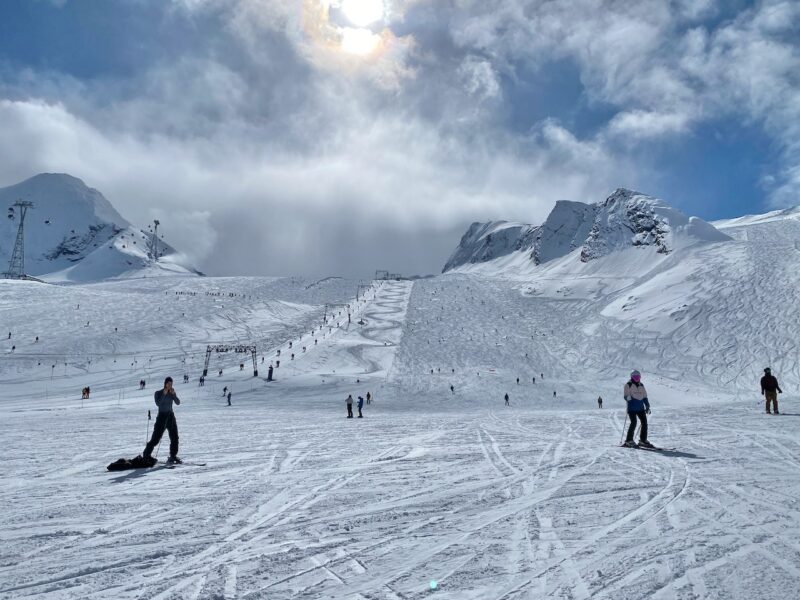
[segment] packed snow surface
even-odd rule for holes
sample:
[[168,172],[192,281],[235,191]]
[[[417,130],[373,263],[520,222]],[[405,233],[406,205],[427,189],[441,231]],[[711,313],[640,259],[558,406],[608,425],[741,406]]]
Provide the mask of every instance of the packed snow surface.
[[[0,598],[97,599],[239,598],[446,599],[780,599],[800,597],[800,472],[797,394],[798,304],[795,258],[787,259],[784,244],[759,249],[738,240],[667,258],[652,248],[585,263],[557,286],[550,266],[528,279],[465,273],[412,282],[378,282],[356,303],[355,280],[169,277],[66,286],[0,281],[0,379],[3,391],[3,467],[0,471]],[[168,374],[175,378],[183,467],[109,473],[107,463],[140,453],[152,428],[153,394]],[[621,389],[631,368],[641,369],[651,403],[650,440],[668,451],[657,453],[618,447],[626,420]],[[257,344],[259,377],[253,377],[249,355],[213,354],[206,385],[198,386],[207,343]],[[765,415],[757,380],[769,360],[782,384],[781,416]],[[606,261],[629,268],[638,257],[660,258],[659,279],[618,272]],[[346,419],[345,397],[372,396],[362,418]],[[279,361],[274,382],[266,383],[267,365]],[[760,251],[774,269],[758,272]],[[233,392],[230,408],[221,393],[225,386]],[[91,399],[80,400],[80,389],[90,385]],[[167,436],[157,456],[167,457]]]

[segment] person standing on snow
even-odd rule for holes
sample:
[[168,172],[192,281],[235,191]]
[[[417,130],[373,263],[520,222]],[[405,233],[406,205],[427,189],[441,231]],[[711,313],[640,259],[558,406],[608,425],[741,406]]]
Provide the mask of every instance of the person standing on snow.
[[774,414],[780,414],[778,408],[778,394],[782,392],[776,377],[771,373],[771,369],[769,367],[764,369],[765,374],[761,379],[761,392],[766,401],[766,414],[772,414],[770,410],[770,403],[771,401]]
[[163,389],[154,392],[154,400],[159,409],[151,438],[145,448],[142,456],[147,459],[151,458],[152,451],[160,441],[165,429],[168,431],[170,440],[170,454],[167,463],[182,463],[181,459],[177,456],[179,447],[179,440],[177,422],[173,410],[173,403],[180,406],[180,401],[173,387],[173,381],[171,377],[166,377]]
[[633,439],[637,423],[637,418],[641,423],[640,440],[638,445],[647,448],[651,448],[655,447],[648,441],[648,433],[647,414],[651,413],[646,388],[641,382],[641,374],[635,369],[631,374],[630,380],[624,385],[624,398],[627,403],[627,412],[630,419],[630,422],[624,447],[638,447]]
[[232,405],[231,402],[232,393],[229,391],[228,390],[227,397],[227,405],[230,406]]
[[601,410],[603,402],[602,397],[598,397],[597,403],[598,401],[598,406]]
[[367,392],[366,397],[366,403],[369,404],[371,403],[371,399],[372,397],[370,392]]
[[353,418],[353,409],[352,411],[353,404],[353,400],[352,395],[348,395],[347,400],[346,398],[347,412],[347,418]]
[[362,410],[364,403],[364,398],[361,396],[359,396],[357,405],[358,411],[359,413],[358,418],[363,418]]
[[509,396],[507,392],[504,397],[506,406],[510,406],[509,400]]

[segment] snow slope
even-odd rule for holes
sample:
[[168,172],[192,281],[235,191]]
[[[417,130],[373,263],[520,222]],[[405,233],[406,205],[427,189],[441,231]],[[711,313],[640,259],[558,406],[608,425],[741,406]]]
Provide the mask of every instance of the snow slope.
[[35,205],[27,213],[25,225],[25,269],[27,274],[55,282],[88,282],[117,277],[139,277],[169,274],[198,274],[184,258],[165,242],[159,243],[160,261],[152,261],[147,254],[149,235],[126,221],[100,192],[85,185],[81,180],[65,174],[40,174],[18,184],[0,189],[0,206],[9,206],[6,218],[0,221],[0,268],[5,271],[14,247],[20,216],[12,206],[17,200],[31,201]]
[[[625,320],[622,312],[603,314],[612,295],[594,292],[569,296],[530,293],[528,281],[463,272],[414,282],[377,282],[359,303],[351,298],[358,282],[343,280],[172,277],[66,286],[0,281],[0,334],[12,329],[0,367],[3,396],[4,469],[0,470],[0,598],[344,598],[412,599],[557,598],[569,599],[792,598],[800,592],[800,466],[797,428],[796,309],[793,263],[770,273],[782,303],[742,293],[760,288],[749,272],[720,272],[716,249],[723,248],[733,270],[751,253],[768,259],[761,246],[730,242],[706,245],[695,258],[708,270],[689,284],[692,296],[716,295],[720,313],[698,313],[677,330],[649,333],[647,316]],[[208,465],[116,473],[105,472],[106,463],[142,451],[154,390],[166,374],[176,378],[182,456]],[[651,440],[674,451],[656,454],[616,447],[625,422],[620,390],[632,365],[642,369],[652,403]],[[784,388],[781,417],[764,415],[756,384],[760,366],[750,346],[776,343],[788,358],[773,364]],[[256,343],[266,363],[282,360],[272,384],[255,377],[241,354],[214,355],[206,387],[197,387],[206,342]],[[345,420],[344,397],[374,395],[362,419]],[[661,260],[664,268],[681,257],[648,248],[622,251]],[[341,307],[322,325],[323,304],[351,303],[352,322]],[[607,258],[577,264],[583,269],[603,269]],[[233,407],[224,406],[222,386],[233,389]],[[92,399],[81,402],[79,389],[91,384]],[[739,340],[763,329],[764,338]],[[731,289],[714,288],[729,277]]]

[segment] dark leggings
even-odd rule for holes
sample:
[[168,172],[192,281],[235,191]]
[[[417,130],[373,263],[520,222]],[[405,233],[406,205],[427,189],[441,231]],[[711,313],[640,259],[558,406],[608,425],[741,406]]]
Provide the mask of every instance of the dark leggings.
[[170,456],[177,456],[179,445],[179,441],[177,423],[173,412],[167,413],[159,413],[155,422],[151,439],[147,444],[143,454],[147,457],[151,456],[153,450],[160,441],[165,429],[168,431],[170,440]]
[[633,441],[635,431],[637,424],[637,417],[641,422],[640,440],[647,440],[648,427],[646,413],[645,411],[629,411],[628,414],[630,420],[630,424],[628,429],[626,441]]

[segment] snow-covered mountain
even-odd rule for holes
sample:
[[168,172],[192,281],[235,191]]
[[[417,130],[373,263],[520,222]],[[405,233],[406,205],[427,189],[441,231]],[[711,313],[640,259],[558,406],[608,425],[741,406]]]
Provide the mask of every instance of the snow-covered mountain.
[[491,261],[501,257],[527,250],[531,247],[538,228],[530,225],[503,221],[481,223],[476,222],[472,224],[462,238],[458,247],[444,267],[445,272],[466,264],[473,264]]
[[584,263],[630,248],[650,248],[663,255],[667,255],[677,248],[705,242],[719,242],[729,240],[728,236],[700,218],[686,216],[659,199],[626,189],[618,189],[602,203],[596,204],[568,201],[558,201],[545,222],[539,226],[501,222],[473,223],[444,267],[443,272],[489,263],[488,270],[502,271],[509,267],[516,269],[537,266],[576,253],[576,259]]
[[125,276],[153,276],[173,273],[188,274],[196,272],[174,249],[163,241],[159,242],[160,259],[156,262],[148,257],[147,249],[149,234],[131,225],[98,190],[88,187],[80,179],[64,174],[39,174],[18,184],[0,189],[0,207],[7,210],[7,218],[0,220],[0,269],[5,270],[14,247],[20,216],[13,205],[17,200],[31,201],[35,206],[28,210],[25,222],[25,270],[27,274],[53,281],[86,282]]

